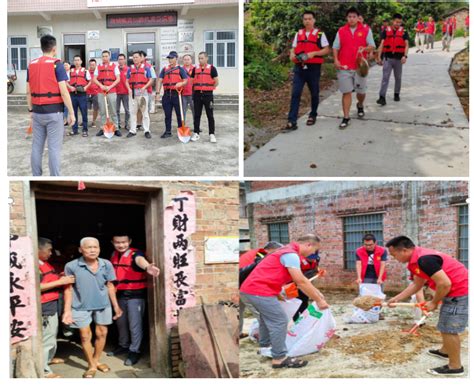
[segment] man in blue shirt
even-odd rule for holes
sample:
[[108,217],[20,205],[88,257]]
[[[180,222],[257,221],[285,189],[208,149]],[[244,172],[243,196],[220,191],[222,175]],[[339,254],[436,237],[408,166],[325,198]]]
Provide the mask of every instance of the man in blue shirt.
[[63,113],[65,104],[69,112],[68,122],[72,127],[76,119],[73,111],[72,104],[67,85],[68,77],[62,63],[56,58],[57,50],[56,38],[50,35],[45,35],[40,39],[43,56],[31,61],[28,68],[26,89],[28,109],[31,115],[31,126],[33,130],[33,135],[31,159],[31,164],[33,176],[42,176],[42,159],[46,139],[48,143],[49,169],[51,176],[60,176],[61,151],[64,133]]
[[[83,374],[83,378],[93,378],[98,370],[105,373],[111,370],[106,364],[100,363],[100,357],[105,346],[108,326],[122,315],[122,311],[118,305],[115,288],[113,282],[116,278],[113,266],[110,262],[99,257],[100,250],[99,241],[91,237],[85,237],[80,242],[79,251],[83,254],[80,258],[67,263],[64,270],[66,276],[74,275],[75,283],[64,290],[64,306],[63,323],[79,329],[82,347],[88,364],[88,370]],[[92,332],[89,325],[92,321],[96,322],[94,347],[92,343]],[[112,317],[112,307],[116,316]]]

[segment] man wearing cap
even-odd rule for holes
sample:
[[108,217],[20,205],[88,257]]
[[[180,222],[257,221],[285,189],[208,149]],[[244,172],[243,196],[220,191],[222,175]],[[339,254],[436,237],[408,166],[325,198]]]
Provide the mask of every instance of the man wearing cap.
[[389,300],[388,305],[399,302],[415,294],[422,289],[425,284],[435,292],[431,301],[426,302],[425,307],[426,312],[432,312],[436,310],[441,302],[437,327],[441,334],[442,344],[441,349],[433,349],[426,352],[430,355],[446,361],[446,365],[429,369],[427,373],[444,377],[451,376],[461,376],[465,373],[461,361],[461,343],[460,334],[463,333],[468,324],[468,307],[469,303],[468,296],[469,288],[467,268],[458,260],[440,251],[416,246],[411,239],[405,236],[399,236],[390,240],[386,245],[390,254],[400,263],[407,264],[407,268],[413,276],[413,280],[407,288]]
[[160,73],[156,90],[156,100],[159,100],[162,85],[164,90],[162,98],[162,104],[165,115],[165,131],[161,136],[161,138],[167,138],[172,136],[171,130],[172,126],[172,112],[174,107],[177,118],[178,128],[182,124],[180,112],[178,90],[184,87],[187,83],[188,76],[185,70],[177,64],[178,55],[176,51],[171,51],[167,57],[169,64],[162,69]]

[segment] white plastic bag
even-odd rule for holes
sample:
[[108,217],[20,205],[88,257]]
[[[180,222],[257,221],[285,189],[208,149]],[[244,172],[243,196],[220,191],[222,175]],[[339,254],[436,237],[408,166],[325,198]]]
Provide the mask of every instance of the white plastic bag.
[[[367,311],[365,311],[355,306],[350,317],[345,319],[346,323],[362,324],[371,323],[375,323],[379,321],[379,315],[381,311],[381,306],[376,306]],[[382,291],[381,286],[377,284],[362,283],[359,287],[359,296],[365,296],[369,295],[377,297],[384,300],[386,296]]]
[[330,338],[334,335],[336,327],[336,322],[332,314],[330,309],[319,310],[313,302],[303,313],[297,321],[290,328],[287,334],[286,343],[289,356],[296,356],[307,355],[321,350]]

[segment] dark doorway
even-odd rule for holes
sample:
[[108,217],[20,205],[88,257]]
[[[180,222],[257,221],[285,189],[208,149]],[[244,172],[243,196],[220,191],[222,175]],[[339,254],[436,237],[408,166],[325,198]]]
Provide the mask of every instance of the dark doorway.
[[85,45],[68,45],[64,47],[64,60],[67,61],[73,66],[73,64],[74,56],[79,55],[81,56],[83,66],[86,66],[86,54]]
[[[97,238],[100,242],[101,252],[101,257],[109,260],[113,251],[111,240],[116,231],[126,231],[133,240],[132,245],[146,253],[147,247],[146,242],[145,205],[133,204],[102,203],[74,201],[59,201],[47,199],[35,199],[37,231],[39,237],[51,238],[55,252],[49,260],[58,272],[62,272],[66,263],[81,256],[78,250],[80,239],[88,236]],[[68,329],[63,327],[60,331],[60,339],[58,347],[58,355],[66,356],[73,351],[78,352],[79,337],[77,331],[69,330],[69,334],[74,333],[71,337],[68,333]],[[118,343],[118,334],[114,322],[110,327],[105,351],[112,350]],[[149,329],[145,327],[143,341],[141,350],[143,354],[142,365],[148,362],[149,352]],[[148,312],[145,312],[144,326],[149,326]]]

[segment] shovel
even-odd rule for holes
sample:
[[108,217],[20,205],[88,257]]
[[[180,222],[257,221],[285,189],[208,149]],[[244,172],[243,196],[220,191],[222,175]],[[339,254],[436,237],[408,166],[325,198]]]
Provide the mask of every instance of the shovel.
[[[367,295],[365,296],[360,296],[354,299],[352,304],[357,307],[365,311],[367,311],[377,306],[383,307],[388,306],[388,303],[381,301],[383,300],[374,296]],[[424,306],[425,302],[421,303],[412,303],[400,302],[398,303],[392,303],[393,306],[398,307],[402,307],[413,308],[418,307],[422,310],[424,310]]]
[[185,125],[185,123],[182,104],[182,97],[181,92],[182,94],[182,89],[178,89],[180,90],[177,90],[179,95],[179,101],[182,123],[181,127],[178,127],[177,132],[179,140],[183,143],[188,143],[190,140],[191,136],[191,132],[190,128]]
[[114,124],[110,120],[108,109],[108,104],[107,93],[104,93],[105,106],[106,112],[106,122],[103,127],[104,135],[105,137],[109,139],[113,137],[116,129]]
[[[293,282],[289,284],[284,286],[282,290],[282,294],[288,299],[296,298],[298,295],[298,289],[295,283],[293,283]],[[325,276],[326,270],[322,269],[314,276],[308,280],[311,282],[317,278]]]

